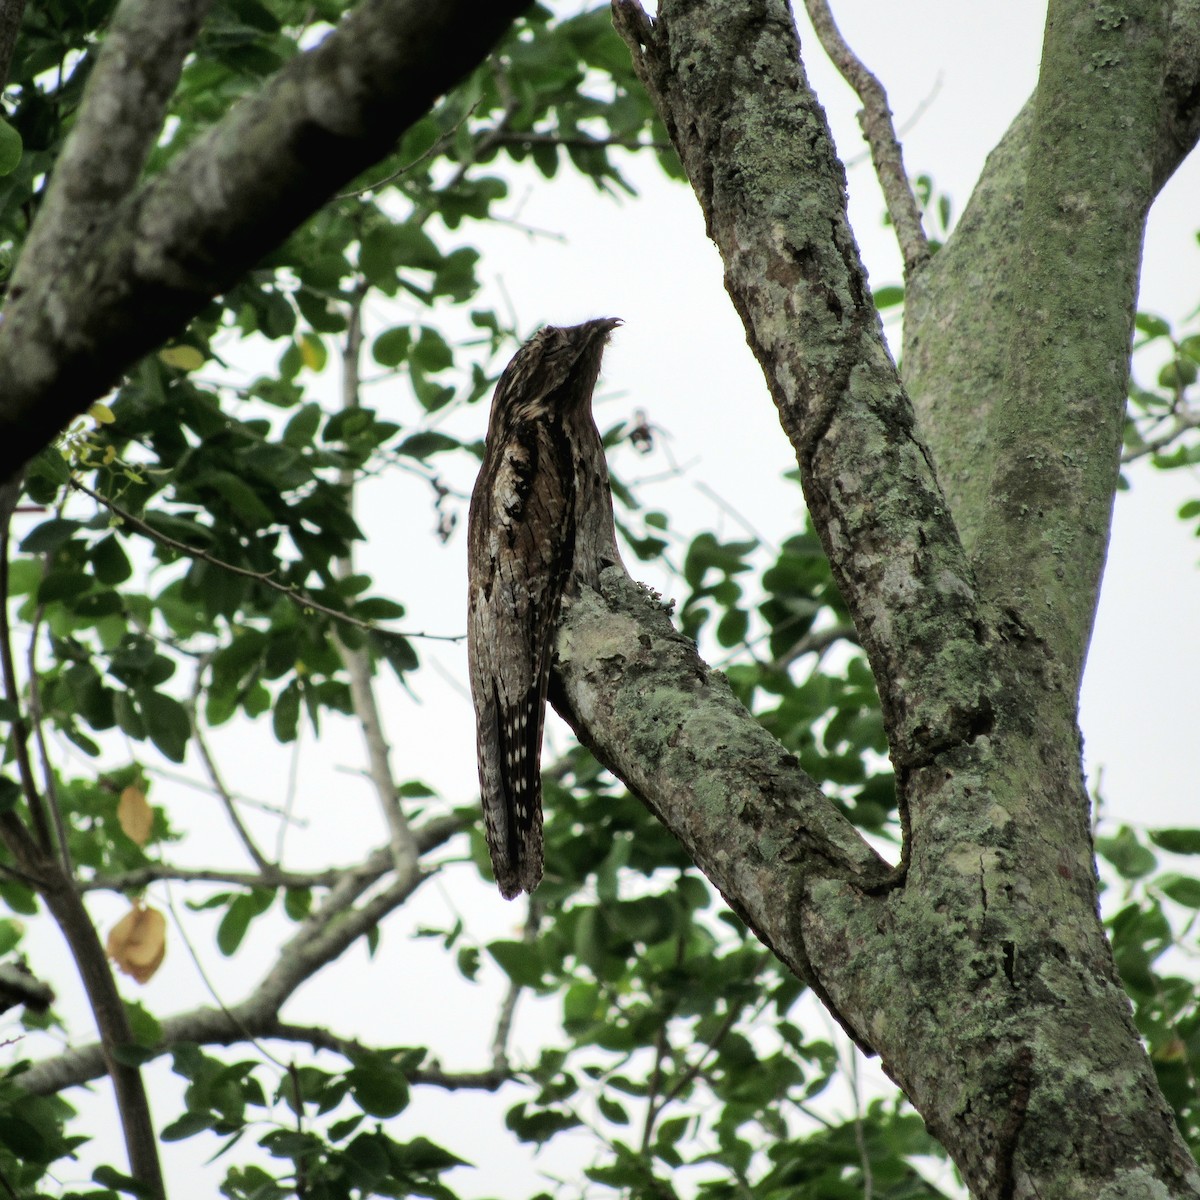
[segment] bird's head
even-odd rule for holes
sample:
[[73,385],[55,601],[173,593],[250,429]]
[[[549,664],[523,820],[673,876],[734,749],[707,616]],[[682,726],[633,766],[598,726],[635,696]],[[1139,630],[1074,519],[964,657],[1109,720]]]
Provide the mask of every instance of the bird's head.
[[521,347],[500,377],[493,400],[489,436],[498,423],[505,425],[557,417],[589,403],[598,376],[603,350],[612,331],[623,323],[617,318],[598,318],[573,326],[545,326]]

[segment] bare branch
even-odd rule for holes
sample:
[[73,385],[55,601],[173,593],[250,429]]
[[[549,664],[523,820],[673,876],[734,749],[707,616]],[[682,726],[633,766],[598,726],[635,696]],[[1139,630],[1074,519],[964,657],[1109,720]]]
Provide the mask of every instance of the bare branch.
[[[334,631],[333,640],[349,679],[353,708],[364,738],[368,759],[368,772],[389,831],[394,863],[399,877],[403,878],[417,871],[418,854],[407,820],[401,808],[398,792],[389,761],[389,750],[372,682],[372,663],[365,647],[351,648]],[[356,288],[349,306],[346,340],[342,348],[342,406],[346,410],[360,407],[360,358],[363,340],[362,307],[368,288],[361,282]],[[354,472],[344,468],[339,481],[346,490],[348,507],[353,508],[355,480]],[[348,554],[334,563],[335,576],[344,579],[355,573],[352,557]]]
[[[260,871],[242,871],[213,868],[187,868],[168,863],[156,863],[116,874],[99,875],[80,882],[80,891],[110,891],[123,893],[140,892],[156,882],[209,883],[248,888],[329,888],[338,883],[348,871],[355,871],[357,867],[343,867],[311,872],[299,872],[283,870],[268,864]],[[366,859],[372,870],[385,871],[391,862],[387,853],[381,861],[378,850]]]
[[[240,1044],[250,1039],[304,1044],[351,1059],[381,1052],[379,1048],[336,1034],[325,1028],[267,1020],[252,1028],[236,1024],[232,1016],[217,1009],[207,1008],[169,1019],[163,1025],[163,1039],[155,1048],[158,1054],[168,1053],[179,1043],[223,1046]],[[47,1095],[88,1082],[105,1073],[98,1044],[89,1044],[65,1052],[34,1066],[20,1077],[20,1085],[32,1095]],[[414,1068],[406,1073],[409,1084],[432,1086],[452,1091],[467,1090],[495,1091],[513,1076],[493,1068],[472,1072],[447,1072],[436,1066]]]
[[[511,1071],[508,1053],[508,1044],[522,986],[511,980],[500,1008],[492,1041],[492,1073],[505,1078]],[[531,895],[528,899],[527,916],[522,939],[525,944],[530,945],[536,941],[543,910],[541,903]]]
[[273,78],[92,228],[68,267],[51,275],[25,269],[26,292],[10,298],[0,330],[0,478],[5,478],[95,398],[105,393],[125,369],[176,331],[354,177],[389,152],[400,133],[429,110],[432,103],[479,63],[529,0],[503,0],[483,6],[468,0],[363,0],[317,46],[292,58]]
[[165,1192],[157,1149],[157,1136],[140,1068],[120,1058],[120,1049],[135,1043],[126,1011],[97,931],[71,879],[60,874],[40,891],[68,945],[84,986],[100,1038],[99,1056],[112,1083],[131,1172],[152,1200],[164,1200]]
[[35,977],[21,959],[0,965],[0,1013],[19,1005],[42,1013],[53,1003],[55,996],[51,987]]
[[59,274],[137,182],[147,156],[159,135],[167,105],[177,85],[183,61],[193,44],[211,0],[176,0],[168,5],[155,0],[122,0],[111,20],[66,143],[56,163],[47,191],[13,276],[12,292],[15,297],[37,281],[40,287]]
[[885,91],[877,78],[857,57],[841,35],[827,0],[805,0],[805,6],[815,31],[826,53],[863,104],[858,120],[869,147],[875,170],[904,261],[906,279],[930,258],[930,252],[921,221],[921,213],[903,165],[902,149],[895,130]]
[[795,660],[809,653],[822,653],[837,642],[843,639],[857,644],[857,634],[853,627],[839,624],[825,629],[811,631],[800,638],[783,654],[770,664],[772,670],[785,670]]
[[[16,477],[0,484],[0,673],[3,679],[5,697],[16,713],[11,722],[12,729],[11,742],[23,793],[30,811],[37,845],[42,853],[48,853],[53,844],[49,821],[42,798],[38,790],[28,747],[29,729],[22,710],[20,690],[17,678],[9,613],[10,530],[12,516],[21,494],[23,471]],[[15,813],[7,812],[2,819],[5,839],[28,843],[25,858],[38,856],[28,833]]]
[[1173,414],[1167,431],[1137,446],[1127,448],[1122,452],[1121,459],[1122,464],[1130,463],[1144,457],[1160,453],[1189,431],[1200,428],[1200,410],[1183,409]]
[[[162,1051],[182,1041],[210,1044],[227,1044],[268,1036],[278,1025],[278,1010],[295,989],[381,921],[390,912],[404,903],[424,878],[420,876],[396,881],[358,908],[328,904],[305,922],[298,933],[284,946],[275,965],[254,991],[240,1003],[222,1008],[203,1007],[163,1020]],[[48,1094],[99,1076],[104,1071],[102,1046],[89,1044],[38,1064],[22,1075],[22,1085],[33,1094]],[[353,882],[346,890],[346,895],[354,892]],[[369,871],[362,875],[370,885]]]
[[[350,876],[360,879],[365,876],[369,884],[382,877],[392,863],[391,847],[380,847],[370,853],[362,863],[311,872],[285,870],[268,863],[261,872],[241,871],[213,868],[188,868],[166,863],[156,863],[117,874],[99,875],[78,883],[81,891],[105,890],[125,893],[141,891],[156,881],[225,884],[244,887],[331,888],[340,885]],[[427,822],[413,830],[414,841],[421,855],[440,846],[471,823],[466,817],[446,816]]]
[[[923,762],[932,748],[970,738],[985,702],[978,682],[987,676],[987,661],[979,642],[980,618],[971,572],[909,402],[885,343],[846,211],[844,177],[822,109],[808,86],[791,14],[782,0],[728,0],[724,3],[662,3],[653,23],[633,0],[614,0],[614,22],[633,52],[635,67],[663,118],[725,264],[725,279],[796,455],[810,514],[877,680],[893,759],[899,767]],[[963,665],[960,674],[944,670],[947,658]]]
[[186,707],[192,734],[206,772],[214,790],[219,797],[234,831],[261,874],[271,871],[273,867],[259,849],[242,821],[232,794],[225,785],[218,767],[205,738],[198,719],[197,704],[204,672],[208,666],[207,656],[198,666],[193,683],[192,692]]

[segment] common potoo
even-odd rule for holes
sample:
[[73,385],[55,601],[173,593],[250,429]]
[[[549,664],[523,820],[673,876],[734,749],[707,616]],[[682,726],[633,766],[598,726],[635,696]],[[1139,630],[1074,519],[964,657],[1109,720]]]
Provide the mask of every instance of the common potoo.
[[487,839],[498,887],[506,899],[533,890],[542,878],[543,860],[540,755],[554,635],[564,594],[584,582],[596,586],[601,567],[618,562],[609,485],[602,443],[592,416],[591,401],[608,335],[621,321],[605,317],[571,327],[545,327],[522,346],[499,378],[490,412],[484,459],[471,499],[468,533],[469,600],[468,656],[477,727],[478,768]]

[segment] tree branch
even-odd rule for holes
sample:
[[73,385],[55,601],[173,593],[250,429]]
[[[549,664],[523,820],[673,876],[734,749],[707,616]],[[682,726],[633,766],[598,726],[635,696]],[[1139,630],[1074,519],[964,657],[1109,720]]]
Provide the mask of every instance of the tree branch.
[[[395,867],[400,878],[412,875],[418,868],[418,854],[407,819],[403,811],[389,759],[390,754],[372,682],[372,665],[366,647],[350,647],[334,632],[333,641],[348,676],[353,709],[363,735],[368,760],[368,773],[388,829]],[[356,287],[349,305],[346,339],[342,349],[342,404],[344,411],[360,407],[360,359],[363,340],[362,308],[368,289],[361,281]],[[355,476],[351,469],[342,469],[339,481],[346,491],[348,507],[353,511]],[[347,550],[346,556],[334,562],[335,577],[344,579],[355,573],[351,552]]]
[[1047,685],[1074,701],[1082,673],[1107,546],[1126,404],[1131,336],[1145,217],[1154,194],[1155,146],[1165,69],[1166,7],[1156,0],[1128,4],[1108,15],[1087,0],[1051,0],[1026,165],[1025,202],[1016,254],[1021,264],[1009,303],[1024,319],[1008,333],[1004,394],[991,411],[987,434],[993,469],[975,563],[981,587],[1005,611],[1016,612],[1043,641],[1059,670]]
[[173,334],[351,179],[387,153],[400,134],[482,59],[529,0],[503,0],[483,6],[464,0],[364,0],[316,48],[292,58],[258,94],[246,100],[87,233],[87,241],[64,269],[41,276],[24,270],[25,292],[10,299],[0,331],[0,478],[5,478],[112,384],[133,362]]
[[1138,445],[1127,448],[1122,452],[1121,463],[1125,464],[1147,456],[1158,454],[1169,447],[1184,435],[1194,429],[1200,428],[1200,411],[1189,408],[1182,408],[1171,415],[1167,431]]
[[[358,876],[366,875],[372,882],[385,874],[392,862],[390,847],[379,847],[360,864],[310,872],[285,870],[268,863],[262,871],[244,871],[182,867],[167,863],[156,863],[112,875],[99,875],[79,882],[80,891],[106,890],[125,893],[141,891],[156,881],[190,882],[224,884],[244,887],[333,888],[351,875]],[[470,822],[466,817],[446,816],[426,822],[412,830],[417,851],[422,855],[442,845],[453,836],[469,826]]]
[[[242,1002],[222,1008],[201,1007],[163,1020],[159,1051],[164,1052],[177,1043],[229,1044],[272,1035],[271,1030],[279,1028],[278,1013],[283,1003],[300,985],[382,921],[385,916],[406,901],[424,877],[398,879],[357,908],[349,907],[353,899],[380,876],[365,868],[353,880],[342,879],[320,910],[308,918],[294,937],[283,947],[274,966]],[[33,1094],[49,1094],[103,1074],[104,1048],[95,1044],[72,1050],[31,1067],[21,1078],[22,1085]],[[389,853],[383,871],[391,863]]]
[[[930,441],[940,478],[968,555],[974,556],[989,507],[991,439],[986,435],[992,411],[1007,393],[1007,360],[1014,337],[1019,337],[1025,320],[1012,301],[1018,280],[1025,270],[1025,245],[1021,237],[1033,116],[1033,100],[1027,103],[989,157],[974,192],[951,236],[922,272],[909,282],[906,296],[903,362],[905,380],[918,413],[922,435]],[[1200,134],[1200,0],[1170,4],[1170,31],[1158,123],[1142,132],[1154,162],[1153,187],[1157,193],[1195,145]],[[1095,285],[1104,293],[1111,283],[1104,278]],[[1078,391],[1070,380],[1064,394]]]
[[859,123],[870,150],[873,164],[904,261],[905,277],[909,277],[929,259],[930,251],[922,225],[920,209],[904,168],[902,149],[896,134],[885,91],[875,75],[859,60],[840,33],[827,0],[805,0],[805,6],[814,29],[827,55],[862,102],[863,108],[858,115]]
[[652,24],[634,0],[614,0],[614,20],[671,135],[725,264],[725,281],[797,456],[808,508],[877,679],[893,760],[902,771],[973,735],[989,721],[982,683],[988,676],[981,621],[971,572],[888,350],[846,215],[844,171],[836,158],[823,112],[806,82],[792,17],[783,0],[683,4],[665,0]]
[[184,59],[191,48],[212,0],[179,0],[165,5],[156,0],[121,0],[106,32],[63,151],[57,161],[45,195],[13,275],[11,290],[13,297],[63,272],[135,184],[160,132],[167,105],[177,85]]
[[[163,1038],[154,1049],[161,1056],[182,1043],[225,1046],[240,1044],[251,1038],[304,1044],[351,1059],[378,1052],[377,1048],[317,1026],[305,1026],[266,1020],[256,1027],[238,1025],[218,1009],[202,1009],[167,1020],[163,1027]],[[104,1067],[99,1045],[91,1044],[73,1049],[37,1064],[20,1076],[19,1085],[31,1095],[50,1095],[86,1083],[104,1074]],[[472,1090],[495,1091],[512,1077],[510,1073],[498,1071],[495,1067],[476,1072],[446,1072],[437,1067],[419,1067],[406,1073],[409,1084],[433,1086],[448,1090]]]
[[72,881],[62,876],[41,889],[42,895],[68,945],[84,986],[100,1037],[97,1054],[112,1083],[131,1172],[152,1200],[165,1200],[165,1189],[157,1150],[158,1140],[140,1068],[120,1058],[120,1051],[135,1044],[128,1016],[95,927]]
[[822,880],[835,879],[853,903],[871,909],[870,890],[885,887],[893,872],[800,768],[797,760],[747,713],[723,677],[700,659],[692,642],[678,634],[661,608],[617,567],[601,573],[602,597],[587,589],[568,606],[558,638],[550,698],[578,736],[614,774],[624,781],[683,843],[689,855],[761,940],[819,995],[857,1043],[869,1050],[870,1036],[830,995],[806,952],[800,914],[808,908],[801,898]]

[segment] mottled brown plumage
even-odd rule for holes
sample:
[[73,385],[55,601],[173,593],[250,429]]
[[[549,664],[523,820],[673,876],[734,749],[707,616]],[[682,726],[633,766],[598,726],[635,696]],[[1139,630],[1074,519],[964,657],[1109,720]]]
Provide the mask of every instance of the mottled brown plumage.
[[468,654],[477,728],[478,766],[486,833],[497,883],[506,899],[536,888],[543,873],[540,753],[554,634],[564,594],[584,582],[595,586],[602,566],[620,561],[616,547],[609,484],[602,443],[592,417],[591,400],[608,334],[621,322],[606,317],[572,327],[542,329],[517,352],[497,383],[489,420],[484,461],[471,500],[468,534],[469,611]]

